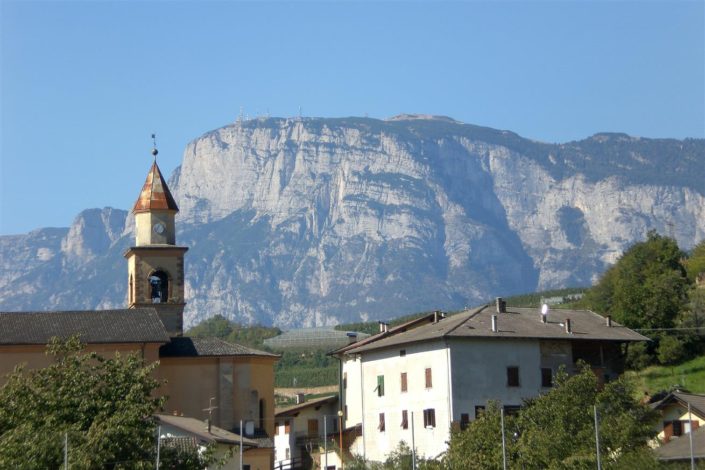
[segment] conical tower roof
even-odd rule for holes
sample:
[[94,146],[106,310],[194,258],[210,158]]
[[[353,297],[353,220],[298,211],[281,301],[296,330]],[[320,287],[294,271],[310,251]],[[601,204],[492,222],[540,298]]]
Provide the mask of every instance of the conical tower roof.
[[148,174],[138,199],[133,208],[133,213],[142,212],[153,210],[170,210],[178,212],[178,207],[155,161],[152,166]]

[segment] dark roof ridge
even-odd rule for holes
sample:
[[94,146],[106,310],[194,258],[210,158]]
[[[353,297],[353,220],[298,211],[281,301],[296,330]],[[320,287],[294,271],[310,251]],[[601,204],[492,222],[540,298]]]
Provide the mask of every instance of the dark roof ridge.
[[444,338],[464,324],[473,318],[484,310],[484,309],[489,307],[489,304],[478,307],[476,307],[474,311],[470,310],[466,311],[471,313],[463,320],[443,334]]
[[385,338],[397,333],[400,330],[413,324],[418,323],[433,317],[435,313],[430,313],[423,316],[403,323],[392,328],[387,331],[378,333],[368,337],[360,341],[355,342],[328,353],[328,355],[333,355],[346,352],[348,350],[374,342]]

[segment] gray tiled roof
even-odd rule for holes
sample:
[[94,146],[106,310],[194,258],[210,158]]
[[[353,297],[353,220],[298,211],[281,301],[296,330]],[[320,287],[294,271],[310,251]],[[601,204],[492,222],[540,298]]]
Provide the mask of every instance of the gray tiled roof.
[[215,356],[259,356],[277,358],[280,357],[275,354],[246,347],[238,344],[230,343],[220,339],[216,338],[176,337],[172,337],[170,342],[160,347],[160,357],[192,357]]
[[[450,338],[541,339],[596,340],[625,342],[632,341],[647,341],[647,338],[613,321],[611,326],[607,326],[605,318],[593,312],[585,310],[567,310],[557,309],[549,311],[547,323],[541,323],[541,315],[538,309],[507,307],[506,313],[498,313],[487,305],[445,318],[435,323],[433,314],[427,316],[420,326],[416,323],[393,334],[383,333],[367,338],[361,345],[344,348],[337,352],[351,354],[416,342]],[[493,333],[491,326],[491,315],[497,315],[498,331]],[[572,334],[566,334],[564,324],[567,318],[571,320]]]
[[168,335],[156,311],[151,308],[84,311],[9,312],[0,312],[0,345],[26,345],[47,344],[52,337],[67,338],[78,333],[83,343],[165,343],[169,341]]
[[[208,442],[215,442],[229,444],[238,444],[241,439],[238,434],[225,430],[214,425],[211,425],[211,429],[209,433],[206,422],[190,417],[176,416],[165,414],[155,414],[156,418],[163,424],[167,424],[180,429]],[[258,447],[258,443],[254,440],[243,436],[242,441],[244,446],[254,447]]]
[[[654,450],[658,459],[663,460],[690,460],[690,438],[689,434],[683,434],[677,438],[673,438],[667,443],[659,447]],[[693,455],[695,459],[705,459],[705,427],[701,427],[692,432],[693,448]]]
[[334,403],[338,401],[338,395],[334,395],[310,400],[303,403],[275,409],[275,417],[280,417],[289,416],[293,415],[302,410],[311,407],[315,407],[320,406],[324,404],[330,403]]
[[679,391],[673,391],[661,400],[655,403],[652,403],[651,406],[656,409],[660,409],[671,403],[677,402],[687,409],[689,403],[691,406],[691,412],[705,419],[705,395],[699,394],[695,394]]

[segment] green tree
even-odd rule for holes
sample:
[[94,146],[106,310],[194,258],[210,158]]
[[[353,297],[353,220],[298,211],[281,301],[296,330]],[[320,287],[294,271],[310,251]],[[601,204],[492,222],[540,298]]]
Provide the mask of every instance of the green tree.
[[[578,374],[569,377],[563,370],[557,374],[554,388],[546,394],[525,402],[517,417],[505,417],[506,445],[510,468],[583,469],[594,469],[596,465],[593,405],[598,407],[600,418],[601,457],[604,468],[625,468],[626,462],[645,462],[640,468],[654,468],[656,463],[646,444],[654,435],[653,425],[657,413],[637,401],[633,384],[622,379],[610,383],[599,389],[596,377],[588,366],[583,365]],[[445,460],[448,468],[489,469],[502,468],[502,443],[499,406],[491,403],[484,415],[472,422],[466,431],[453,432]]]
[[618,321],[631,328],[671,328],[686,301],[689,283],[682,261],[685,256],[673,239],[661,236],[652,230],[648,235],[646,241],[635,244],[625,252],[615,265],[604,274],[596,286],[587,292],[583,303],[588,307],[603,314],[610,314]]
[[[159,384],[152,373],[157,364],[145,365],[137,355],[116,356],[105,358],[95,353],[85,353],[79,339],[75,337],[63,342],[53,339],[46,351],[53,359],[53,363],[42,369],[26,370],[20,367],[8,375],[6,384],[0,390],[0,468],[33,469],[59,469],[63,461],[64,436],[68,436],[70,467],[74,469],[117,468],[153,469],[155,454],[156,428],[153,416],[162,406],[164,399],[155,394]],[[201,460],[197,466],[179,468],[203,468]],[[170,468],[168,458],[164,468]]]
[[705,273],[705,240],[703,240],[694,247],[689,256],[685,264],[688,276],[692,281],[696,280],[698,275]]
[[[502,468],[503,459],[501,429],[501,413],[498,402],[490,401],[482,415],[472,422],[465,431],[452,431],[449,446],[443,462],[451,469],[459,468],[470,469],[497,469]],[[512,416],[505,416],[506,441],[509,447],[509,453],[513,453],[515,449],[514,439],[507,439],[513,435],[516,425]]]

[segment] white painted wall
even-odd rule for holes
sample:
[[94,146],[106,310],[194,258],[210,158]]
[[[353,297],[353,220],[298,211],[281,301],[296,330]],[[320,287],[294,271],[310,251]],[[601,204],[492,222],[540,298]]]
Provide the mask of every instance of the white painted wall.
[[[451,414],[448,353],[442,340],[408,345],[398,348],[370,352],[365,354],[361,364],[362,374],[362,403],[364,403],[363,444],[364,455],[368,460],[382,461],[403,439],[410,447],[412,443],[411,413],[414,412],[415,443],[419,455],[426,457],[434,457],[444,451],[450,435]],[[428,429],[424,428],[423,409],[434,409],[436,426]],[[378,374],[385,377],[385,394],[380,398],[376,392]],[[432,388],[425,388],[425,368],[432,368]],[[409,424],[408,429],[401,429],[402,410],[408,410]],[[401,391],[401,372],[406,372],[408,387],[406,392]],[[385,414],[385,428],[383,432],[378,429],[380,412]],[[405,356],[400,356],[400,349],[406,350]],[[348,404],[349,413],[352,407]]]

